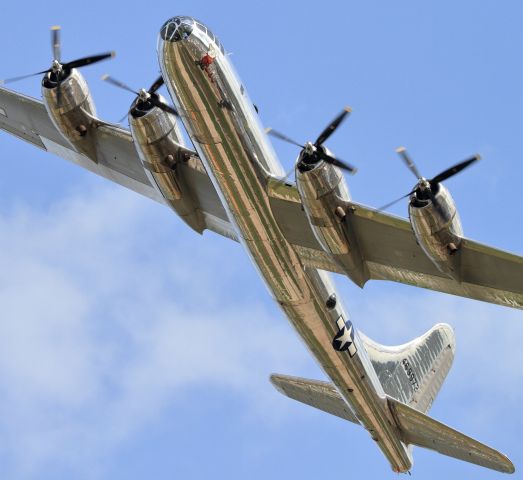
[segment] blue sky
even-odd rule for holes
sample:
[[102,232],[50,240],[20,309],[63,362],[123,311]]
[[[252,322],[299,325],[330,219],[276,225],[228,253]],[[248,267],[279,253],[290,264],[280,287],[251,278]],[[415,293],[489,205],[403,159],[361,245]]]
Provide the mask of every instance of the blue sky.
[[[322,379],[323,375],[270,297],[240,246],[208,232],[202,238],[190,231],[169,211],[2,133],[0,137],[2,168],[0,179],[0,410],[0,477],[10,479],[222,478],[315,478],[334,474],[359,478],[395,478],[380,452],[363,430],[280,396],[267,381],[272,371]],[[466,236],[523,255],[523,229],[521,218],[523,71],[521,60],[523,7],[520,2],[322,2],[266,2],[259,3],[195,1],[155,2],[154,7],[135,1],[43,4],[35,1],[2,3],[0,79],[44,69],[50,63],[49,26],[61,24],[64,60],[114,49],[117,59],[84,70],[101,117],[116,122],[128,108],[131,97],[98,80],[105,71],[135,87],[147,86],[157,77],[156,35],[165,20],[177,14],[192,15],[209,25],[224,45],[266,124],[301,140],[312,139],[345,104],[353,107],[353,114],[329,142],[329,149],[360,168],[348,181],[354,200],[377,207],[407,192],[414,180],[393,151],[404,143],[424,174],[430,176],[478,151],[484,160],[447,183],[458,205]],[[455,327],[457,350],[454,366],[431,412],[434,417],[507,453],[518,467],[523,468],[521,443],[523,387],[522,312],[389,283],[370,283],[363,290],[335,277],[356,327],[384,344],[404,343],[442,320]],[[418,478],[494,478],[502,475],[416,448],[413,474]],[[274,143],[285,169],[290,168],[297,153],[292,147]],[[12,85],[16,89],[40,98],[38,78]],[[391,211],[406,216],[406,204],[401,203]]]

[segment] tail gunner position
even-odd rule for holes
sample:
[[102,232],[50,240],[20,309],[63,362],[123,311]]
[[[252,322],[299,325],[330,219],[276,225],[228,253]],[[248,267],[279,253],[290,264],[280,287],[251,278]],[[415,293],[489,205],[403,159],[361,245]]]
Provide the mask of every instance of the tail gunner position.
[[[438,391],[451,365],[454,351],[454,338],[451,328],[439,324],[423,336],[405,345],[391,348],[378,345],[354,329],[326,272],[304,266],[295,250],[282,234],[271,209],[267,191],[270,180],[284,174],[260,124],[255,109],[218,40],[206,26],[190,17],[174,17],[165,23],[160,32],[158,50],[162,74],[181,119],[241,241],[274,297],[334,385],[283,376],[273,376],[272,381],[278,389],[287,395],[362,425],[382,451],[396,472],[406,472],[412,468],[412,445],[418,445],[497,470],[511,472],[513,467],[509,460],[499,453],[425,415]],[[340,165],[323,157],[332,155],[319,144],[307,143],[297,162],[296,176],[306,213],[312,217],[319,203],[314,203],[323,191],[348,198],[349,194],[339,169]],[[319,226],[314,233],[319,236],[325,233]],[[310,155],[318,150],[323,154]]]

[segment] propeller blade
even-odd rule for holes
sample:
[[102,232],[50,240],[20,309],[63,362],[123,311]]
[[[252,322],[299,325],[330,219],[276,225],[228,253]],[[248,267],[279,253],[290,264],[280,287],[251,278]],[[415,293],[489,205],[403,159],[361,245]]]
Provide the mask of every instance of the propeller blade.
[[431,190],[429,190],[429,196],[436,210],[440,216],[443,220],[443,221],[447,221],[448,219],[445,211],[438,200],[437,201],[437,197],[433,194]]
[[156,81],[152,84],[148,91],[149,94],[155,93],[164,83],[164,81],[163,76],[160,75]]
[[30,74],[11,78],[3,80],[0,80],[0,85],[11,83],[38,75],[49,73],[52,70],[48,69],[47,70]]
[[113,58],[115,56],[115,52],[107,52],[107,53],[85,57],[63,64],[63,67],[67,69],[79,68],[95,63],[102,61],[109,58]]
[[120,124],[124,123],[123,122],[128,116],[130,112],[130,110],[128,110],[124,116],[116,123]]
[[341,169],[350,172],[348,173],[354,174],[357,172],[357,168],[337,158],[327,154],[320,151],[318,151],[319,157],[327,163],[331,164]]
[[52,26],[51,29],[53,57],[53,59],[59,62],[61,61],[61,46],[60,35],[61,27],[59,26]]
[[330,123],[318,137],[314,145],[317,147],[323,144],[334,132],[340,125],[346,117],[352,111],[350,107],[345,107],[343,111]]
[[440,183],[449,178],[455,175],[471,165],[477,161],[481,158],[479,154],[477,154],[464,161],[459,163],[435,176],[430,182],[433,183]]
[[152,95],[149,99],[149,100],[152,104],[166,112],[170,113],[176,116],[179,116],[178,112],[171,106],[163,102],[158,98],[156,96]]
[[292,174],[295,173],[296,166],[294,165],[285,175],[281,180],[281,181],[285,183]]
[[288,137],[285,135],[271,128],[265,128],[265,133],[275,137],[281,140],[299,147],[303,149],[306,147]]
[[376,210],[379,212],[386,210],[397,203],[413,194],[416,191],[414,190],[404,195],[397,199],[383,206]]
[[396,151],[400,156],[403,160],[409,169],[416,177],[418,179],[422,178],[422,177],[416,166],[408,154],[405,147],[397,147]]
[[130,92],[138,96],[139,94],[137,91],[133,90],[133,89],[122,82],[111,77],[107,74],[106,74],[101,77],[102,80],[112,84],[112,85]]

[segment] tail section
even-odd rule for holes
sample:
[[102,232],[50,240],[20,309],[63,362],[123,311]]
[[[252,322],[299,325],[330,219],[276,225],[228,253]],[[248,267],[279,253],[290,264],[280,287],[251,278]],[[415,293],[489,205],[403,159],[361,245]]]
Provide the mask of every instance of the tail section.
[[387,395],[424,413],[428,412],[442,385],[449,371],[453,361],[455,349],[455,340],[452,328],[445,324],[437,324],[425,334],[403,345],[391,347],[380,345],[359,332],[361,338],[384,390]]
[[[505,473],[513,473],[515,469],[510,460],[499,452],[437,421],[426,415],[438,393],[452,364],[455,348],[453,331],[448,325],[438,324],[424,335],[406,344],[395,347],[386,347],[376,343],[359,333],[387,397],[386,405],[397,427],[398,440],[407,445],[414,445],[433,450],[445,455]],[[271,382],[284,395],[359,425],[357,418],[332,383],[280,375],[271,375]]]

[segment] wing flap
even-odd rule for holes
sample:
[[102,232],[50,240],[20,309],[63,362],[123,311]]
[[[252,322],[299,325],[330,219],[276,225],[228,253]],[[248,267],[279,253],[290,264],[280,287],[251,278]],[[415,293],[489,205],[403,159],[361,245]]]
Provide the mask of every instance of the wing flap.
[[283,375],[273,374],[270,378],[271,382],[278,391],[284,395],[290,398],[359,425],[358,421],[343,399],[332,384],[325,382]]
[[513,473],[515,469],[513,464],[507,457],[496,450],[410,407],[394,399],[387,397],[388,403],[405,443],[414,445],[436,451],[444,455],[505,473]]

